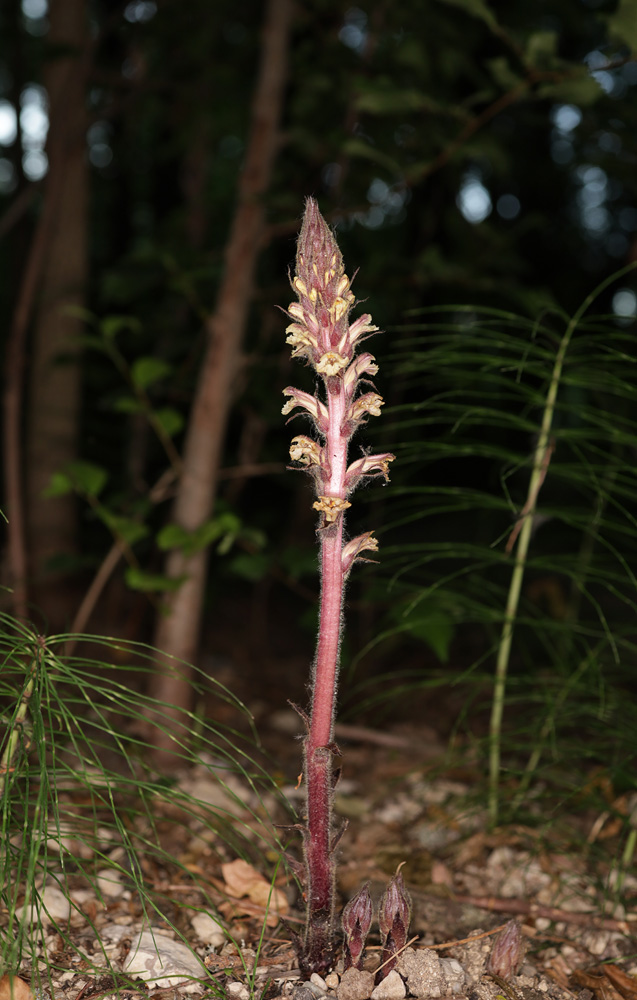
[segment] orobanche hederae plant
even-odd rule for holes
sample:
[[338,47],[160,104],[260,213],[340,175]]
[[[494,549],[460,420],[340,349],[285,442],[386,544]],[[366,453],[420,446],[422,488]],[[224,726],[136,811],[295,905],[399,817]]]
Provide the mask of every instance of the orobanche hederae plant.
[[[377,542],[370,530],[346,542],[344,535],[344,513],[351,505],[349,498],[362,478],[373,476],[388,478],[388,463],[395,457],[390,453],[366,455],[348,464],[348,442],[370,415],[379,416],[383,400],[369,380],[379,369],[369,352],[356,353],[364,340],[378,330],[367,313],[350,323],[349,314],[355,302],[340,250],[314,199],[308,197],[297,247],[296,272],[291,283],[298,300],[287,308],[291,322],[286,331],[292,354],[313,366],[324,387],[312,394],[287,386],[283,415],[300,408],[312,420],[315,436],[297,435],[291,442],[290,456],[296,467],[306,469],[314,478],[317,498],[313,505],[319,516],[321,591],[318,642],[312,677],[310,718],[301,713],[307,726],[303,759],[308,813],[303,827],[305,864],[300,868],[307,901],[306,934],[298,941],[299,963],[304,974],[328,971],[334,960],[335,847],[340,835],[332,826],[332,799],[335,780],[332,757],[339,753],[333,734],[344,586],[354,561],[366,550],[377,551]],[[344,911],[345,964],[360,966],[366,936],[371,926],[372,908],[367,887],[363,887]],[[399,872],[391,882],[388,903],[381,907],[383,941],[403,947],[410,903]],[[395,899],[399,913],[385,913]]]

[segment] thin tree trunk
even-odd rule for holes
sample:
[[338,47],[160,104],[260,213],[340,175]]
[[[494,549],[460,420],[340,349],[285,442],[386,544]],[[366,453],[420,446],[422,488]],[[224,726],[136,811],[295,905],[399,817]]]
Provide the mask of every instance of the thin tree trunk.
[[74,338],[82,331],[80,321],[68,313],[69,308],[84,304],[87,269],[87,226],[88,170],[86,159],[85,56],[87,33],[85,0],[52,0],[49,11],[50,23],[49,44],[65,48],[65,55],[53,59],[45,78],[51,108],[49,154],[51,176],[60,178],[47,255],[44,263],[39,304],[34,330],[31,360],[26,479],[27,507],[27,542],[35,603],[46,619],[48,629],[60,629],[72,611],[63,575],[49,570],[47,565],[54,556],[78,551],[76,499],[71,495],[53,499],[42,496],[54,473],[76,458],[81,385],[81,375]]
[[[225,255],[225,268],[215,310],[208,322],[208,345],[199,379],[186,436],[183,470],[172,519],[188,532],[197,530],[212,515],[230,405],[253,285],[254,273],[264,226],[263,196],[268,187],[275,157],[284,93],[288,44],[292,13],[292,0],[268,0],[264,27],[261,63],[253,102],[251,130],[245,164],[239,185],[238,202]],[[178,590],[165,596],[165,614],[159,619],[154,642],[161,652],[151,694],[167,704],[162,728],[157,729],[153,738],[159,752],[171,745],[171,729],[175,732],[181,709],[190,708],[192,667],[181,665],[176,672],[171,657],[191,664],[195,660],[199,638],[208,559],[206,550],[187,557],[179,548],[169,552],[165,572],[172,579],[185,578]]]
[[[77,123],[67,109],[74,106],[74,96],[85,92],[73,65],[69,71],[70,60],[66,58],[56,86],[49,90],[51,127],[47,146],[49,169],[44,185],[43,205],[28,253],[15,307],[7,348],[4,399],[3,459],[6,485],[5,509],[8,520],[8,571],[12,594],[13,613],[24,618],[29,612],[27,521],[24,483],[25,467],[22,428],[26,343],[28,330],[35,304],[55,239],[56,227],[65,207],[62,202],[65,185],[68,191],[68,180],[65,173],[67,145]],[[69,16],[69,11],[59,0],[51,5],[51,35],[65,40],[69,37],[64,30],[60,10],[64,11],[64,26]],[[90,47],[85,45],[78,58],[82,85],[86,75]],[[75,0],[70,11],[81,10],[83,23],[84,7],[81,0]],[[83,43],[86,34],[84,28],[78,42]]]

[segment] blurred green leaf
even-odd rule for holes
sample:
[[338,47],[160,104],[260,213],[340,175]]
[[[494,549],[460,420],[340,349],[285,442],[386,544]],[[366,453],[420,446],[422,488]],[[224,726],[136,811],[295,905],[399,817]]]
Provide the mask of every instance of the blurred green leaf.
[[66,466],[65,470],[55,473],[52,477],[49,485],[42,493],[47,497],[64,496],[75,489],[90,496],[98,496],[106,483],[108,478],[108,474],[105,469],[92,463],[81,461],[77,461]]
[[142,538],[147,537],[150,531],[148,526],[134,519],[125,517],[114,513],[101,506],[99,513],[101,518],[110,530],[114,536],[120,538],[129,545],[133,545]]
[[481,20],[491,28],[493,29],[498,27],[498,22],[494,12],[490,8],[483,0],[439,0],[439,1],[459,8],[463,10],[468,14]]
[[156,539],[158,547],[162,550],[165,551],[175,548],[181,548],[190,542],[192,535],[177,524],[167,524],[159,532]]
[[613,14],[607,17],[608,30],[612,37],[629,46],[633,54],[637,52],[637,0],[620,0]]
[[439,112],[439,105],[425,92],[411,88],[401,88],[392,81],[385,79],[361,81],[355,99],[356,109],[360,112],[368,112],[374,114],[398,114],[407,112],[426,111]]
[[148,573],[134,567],[128,567],[125,574],[126,582],[131,589],[144,592],[173,592],[179,589],[185,578],[174,579],[160,574],[156,574]]
[[600,85],[590,74],[584,67],[580,73],[569,79],[554,83],[543,84],[537,89],[540,97],[560,102],[573,104],[582,107],[588,107],[604,96],[604,92]]
[[145,412],[145,407],[143,403],[134,397],[128,395],[118,397],[113,403],[113,408],[116,412],[127,413],[138,413]]
[[133,364],[131,368],[131,375],[134,385],[141,389],[145,389],[160,379],[165,377],[171,373],[172,368],[168,363],[161,359],[151,356],[138,358]]
[[264,553],[240,553],[231,560],[230,569],[232,573],[242,578],[251,582],[257,582],[264,578],[268,571],[271,561],[268,555]]
[[167,550],[174,548],[181,548],[186,555],[191,555],[205,548],[220,538],[230,540],[226,544],[226,552],[241,530],[241,521],[236,515],[230,512],[225,512],[211,519],[194,532],[189,532],[175,524],[166,525],[162,528],[157,537],[157,543],[160,549]]
[[74,486],[69,476],[63,472],[55,472],[51,477],[49,484],[43,491],[43,496],[52,498],[66,495],[73,492]]
[[558,51],[558,37],[556,32],[551,30],[533,32],[527,40],[526,49],[526,55],[529,62],[533,65],[539,68],[546,68],[553,65]]
[[123,315],[112,315],[104,318],[100,324],[100,331],[106,340],[114,339],[119,333],[124,332],[139,333],[142,329],[142,324],[136,317]]
[[451,619],[440,612],[436,612],[430,615],[419,615],[414,612],[408,616],[405,623],[407,629],[412,636],[419,639],[429,646],[443,664],[449,661],[449,648],[455,632],[454,625]]
[[172,437],[181,431],[184,425],[184,416],[178,411],[171,407],[166,407],[153,411],[154,418],[158,421],[165,433],[170,437]]

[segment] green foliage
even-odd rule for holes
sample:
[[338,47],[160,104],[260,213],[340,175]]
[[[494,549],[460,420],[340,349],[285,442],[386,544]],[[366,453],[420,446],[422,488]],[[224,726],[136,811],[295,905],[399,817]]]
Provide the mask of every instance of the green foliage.
[[93,497],[99,496],[105,486],[108,479],[108,472],[101,467],[92,463],[84,461],[76,461],[68,465],[65,470],[55,474],[49,486],[45,491],[45,495],[52,497],[61,496],[76,491],[82,495]]
[[[388,411],[394,421],[384,442],[398,454],[392,487],[397,514],[387,526],[381,569],[388,576],[395,628],[378,632],[372,644],[392,650],[397,627],[434,646],[428,625],[437,621],[436,606],[446,610],[447,643],[435,651],[440,660],[454,662],[454,641],[471,630],[473,654],[446,674],[409,669],[409,651],[404,671],[390,683],[404,697],[405,690],[452,683],[465,685],[477,710],[490,700],[491,670],[510,630],[511,645],[500,680],[504,730],[496,736],[507,776],[521,782],[513,808],[524,808],[523,790],[541,777],[552,780],[570,771],[573,783],[592,765],[607,767],[612,782],[625,782],[625,762],[637,760],[631,691],[637,652],[633,626],[637,605],[637,523],[634,449],[637,438],[634,320],[587,314],[609,294],[610,280],[587,299],[573,320],[550,311],[533,320],[500,310],[466,306],[421,310],[424,321],[394,335],[393,381],[401,386],[405,402]],[[386,678],[362,681],[351,697],[359,700]],[[511,604],[512,582],[521,569],[521,599]],[[514,535],[529,529],[529,550],[524,555]],[[542,458],[537,455],[543,433],[551,448]],[[614,278],[633,283],[631,265]],[[371,700],[387,700],[387,687]],[[470,713],[462,724],[471,728]]]
[[154,383],[170,374],[172,370],[171,366],[161,359],[154,357],[142,357],[136,359],[131,366],[130,370],[130,374],[133,385],[138,389],[145,390]]
[[[288,382],[282,321],[271,303],[287,301],[285,277],[303,198],[313,192],[338,232],[345,258],[361,270],[353,289],[381,327],[393,331],[374,345],[383,374],[379,386],[395,419],[376,449],[399,453],[391,488],[400,510],[371,488],[348,511],[353,533],[365,502],[375,504],[387,590],[351,582],[351,624],[380,657],[387,647],[393,663],[419,661],[406,683],[440,684],[439,661],[449,662],[444,676],[476,681],[467,704],[487,705],[512,559],[501,551],[526,495],[540,412],[563,323],[593,287],[634,256],[637,146],[635,0],[591,6],[558,0],[550,8],[525,0],[498,5],[486,0],[439,0],[428,5],[402,0],[376,9],[323,2],[297,9],[285,111],[285,146],[265,199],[268,223],[248,314],[242,363],[235,379],[215,517],[197,533],[171,536],[186,551],[213,544],[209,587],[217,596],[232,573],[236,584],[268,578],[279,601],[298,601],[297,620],[314,620],[315,554],[297,540],[307,537],[307,488],[290,476],[237,474],[242,467],[285,465],[289,431],[279,428],[280,391]],[[166,583],[158,565],[173,526],[166,508],[179,475],[182,439],[217,296],[247,138],[263,4],[163,4],[143,23],[93,9],[96,37],[110,41],[94,46],[90,100],[91,215],[87,309],[74,311],[87,327],[75,346],[83,350],[84,396],[79,439],[82,464],[58,471],[47,492],[52,498],[75,492],[82,498],[81,567],[101,564],[114,541],[125,554],[131,583],[152,595]],[[631,703],[629,631],[633,526],[632,328],[614,318],[580,324],[569,352],[553,431],[556,443],[533,534],[528,572],[532,596],[524,591],[509,680],[507,742],[522,717],[525,748],[547,725],[539,771],[561,741],[577,760],[582,720],[592,728],[599,757],[618,758],[599,719],[615,720],[625,738],[624,706]],[[18,143],[3,152],[0,174],[14,177],[1,191],[0,328],[10,331],[24,253],[40,216],[41,200],[23,201],[26,186]],[[45,37],[4,19],[0,36],[0,97],[17,106],[27,84],[44,82]],[[484,215],[471,217],[463,200],[472,189],[488,200]],[[589,545],[593,554],[580,590],[577,558]],[[581,619],[572,631],[560,614],[578,602]],[[79,560],[61,552],[58,565],[78,566]],[[516,708],[527,699],[533,724]],[[360,705],[357,689],[343,698]]]
[[[0,945],[0,966],[15,972],[23,959],[29,962],[34,988],[46,985],[52,959],[41,960],[42,886],[55,887],[72,900],[80,889],[101,900],[98,878],[107,870],[131,887],[134,900],[153,922],[163,920],[181,936],[183,899],[160,885],[154,875],[157,866],[191,889],[202,911],[216,913],[206,874],[175,857],[168,846],[185,831],[212,835],[235,855],[254,861],[267,849],[281,850],[275,828],[268,823],[264,794],[278,796],[271,780],[253,758],[254,742],[229,728],[212,725],[184,711],[173,734],[168,780],[148,765],[150,747],[140,735],[150,715],[161,707],[139,689],[154,668],[155,652],[147,647],[89,636],[58,636],[45,640],[13,619],[0,616],[0,828],[4,850],[0,851],[0,894],[9,925]],[[94,953],[82,951],[84,937],[53,921],[71,961],[82,960],[96,975],[107,971],[120,986],[126,979],[110,961],[98,936]],[[198,672],[194,684],[201,698],[209,687],[250,733],[250,715],[226,689]],[[194,766],[216,790],[215,806],[200,800],[190,793],[182,777]],[[67,643],[83,643],[81,655],[68,655]],[[28,915],[32,905],[39,917],[32,923]]]

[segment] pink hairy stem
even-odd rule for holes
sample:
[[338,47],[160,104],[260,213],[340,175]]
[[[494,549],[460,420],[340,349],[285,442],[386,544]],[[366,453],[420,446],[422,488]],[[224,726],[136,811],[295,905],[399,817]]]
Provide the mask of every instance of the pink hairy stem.
[[318,529],[321,553],[321,593],[318,644],[312,679],[312,706],[305,747],[305,773],[307,793],[307,823],[304,840],[307,899],[307,921],[304,939],[298,943],[299,964],[304,975],[329,971],[334,959],[334,873],[332,823],[333,772],[331,759],[338,750],[333,739],[344,585],[352,565],[363,550],[377,550],[377,543],[370,531],[344,544],[343,512],[351,505],[347,499],[361,478],[378,475],[388,479],[388,463],[395,457],[389,453],[366,456],[347,467],[348,441],[369,415],[379,415],[383,400],[376,392],[359,392],[360,383],[378,370],[371,353],[355,356],[359,340],[377,330],[368,314],[349,324],[349,312],[355,301],[336,240],[319,212],[317,203],[311,197],[307,202],[297,248],[296,273],[291,283],[299,300],[288,308],[287,342],[293,347],[293,357],[301,357],[314,367],[324,386],[326,403],[311,394],[288,386],[283,392],[289,398],[283,408],[284,415],[296,409],[305,410],[313,421],[319,440],[300,434],[291,441],[290,458],[314,476],[318,499],[312,506],[322,514]]

